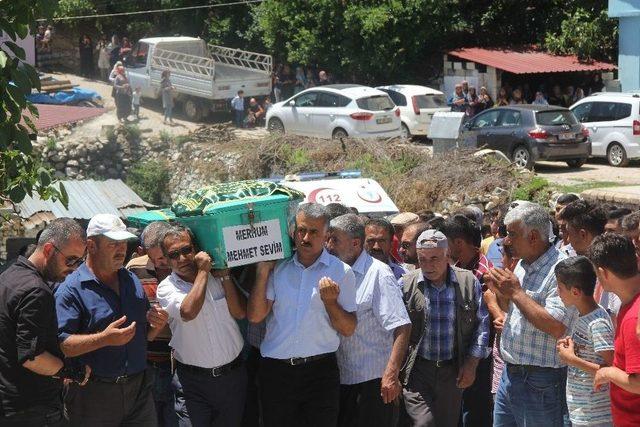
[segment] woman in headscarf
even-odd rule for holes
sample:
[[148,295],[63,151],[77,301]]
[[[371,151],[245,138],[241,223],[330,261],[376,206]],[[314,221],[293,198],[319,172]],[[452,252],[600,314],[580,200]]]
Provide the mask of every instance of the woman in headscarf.
[[111,84],[114,84],[116,78],[118,74],[118,68],[123,66],[123,64],[121,61],[117,61],[114,65],[109,75],[108,79]]
[[117,69],[117,74],[114,82],[115,96],[116,112],[118,120],[122,122],[126,122],[129,115],[130,115],[132,102],[131,95],[132,94],[130,84],[125,72],[124,66],[119,66]]
[[294,88],[294,94],[296,94],[300,92],[306,88],[307,83],[307,79],[303,69],[301,66],[297,66],[299,67],[296,67],[296,80]]
[[100,77],[102,80],[107,81],[109,76],[109,67],[110,69],[109,56],[110,56],[106,36],[102,35],[100,40],[96,48],[98,52],[98,68],[100,72]]

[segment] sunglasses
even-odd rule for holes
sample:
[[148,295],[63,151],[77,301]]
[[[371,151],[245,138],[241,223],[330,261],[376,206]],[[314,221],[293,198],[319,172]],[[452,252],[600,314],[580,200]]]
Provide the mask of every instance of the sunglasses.
[[183,248],[169,252],[166,254],[167,258],[174,260],[178,260],[181,255],[186,256],[192,253],[194,249],[193,246],[185,246]]
[[74,268],[78,267],[81,264],[85,261],[86,257],[86,248],[85,250],[85,254],[80,258],[73,256],[68,256],[63,253],[58,247],[53,244],[52,243],[53,248],[62,255],[65,259],[64,263],[67,267]]
[[405,249],[405,250],[410,248],[412,246],[410,242],[401,242],[399,246],[401,247],[399,248]]

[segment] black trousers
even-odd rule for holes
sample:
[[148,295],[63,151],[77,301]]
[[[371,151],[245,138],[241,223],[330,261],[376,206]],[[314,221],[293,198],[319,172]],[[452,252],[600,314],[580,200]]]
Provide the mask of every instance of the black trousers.
[[84,387],[74,383],[69,384],[65,396],[65,413],[69,426],[83,427],[88,426],[116,426],[157,427],[156,413],[152,393],[152,377],[145,371],[130,382],[120,384],[99,382],[91,379]]
[[392,427],[396,424],[399,411],[399,399],[388,404],[384,404],[381,395],[381,379],[379,378],[365,382],[351,385],[340,385],[340,405],[338,425],[341,427]]
[[249,347],[246,364],[248,377],[247,393],[242,425],[244,427],[259,427],[261,418],[261,408],[259,396],[259,382],[258,373],[261,356],[259,349],[250,345]]
[[218,377],[207,376],[185,369],[178,363],[177,374],[183,389],[186,407],[193,427],[207,427],[212,426],[237,427],[241,425],[244,407],[247,383],[247,374],[244,364]]
[[339,371],[335,355],[330,355],[321,359],[296,366],[292,366],[275,359],[265,358],[261,360],[259,376],[261,388],[261,400],[263,407],[264,427],[332,427],[337,425],[340,394]]
[[0,417],[0,426],[5,427],[62,427],[64,422],[63,415],[63,411],[62,407],[57,408],[51,407],[36,406],[22,412],[5,417]]
[[492,357],[490,354],[489,358],[481,359],[476,370],[476,378],[472,386],[464,390],[462,407],[461,420],[458,427],[491,427],[493,423],[492,419],[493,409],[493,399],[491,393]]

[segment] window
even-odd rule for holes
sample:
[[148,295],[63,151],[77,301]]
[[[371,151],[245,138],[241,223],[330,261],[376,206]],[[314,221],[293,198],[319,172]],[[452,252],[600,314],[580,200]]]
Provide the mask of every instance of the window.
[[500,126],[519,126],[521,123],[521,114],[519,111],[511,110],[506,110],[502,116]]
[[391,99],[386,95],[375,95],[377,96],[366,97],[358,99],[357,102],[358,107],[362,109],[371,111],[392,110],[395,106]]
[[388,94],[396,106],[406,106],[407,104],[407,100],[405,96],[401,93],[393,90],[385,89],[381,90]]
[[536,121],[538,125],[549,126],[569,125],[573,125],[577,124],[577,120],[573,113],[569,110],[553,110],[549,111],[538,111],[536,114]]
[[419,95],[415,96],[417,103],[419,109],[430,108],[439,108],[446,107],[447,103],[444,95]]
[[345,107],[349,104],[351,103],[352,99],[348,98],[348,97],[340,95],[336,95],[338,96],[338,106],[341,107]]
[[631,103],[602,102],[594,102],[590,112],[588,121],[593,122],[599,122],[620,120],[630,116],[631,114]]
[[321,107],[339,107],[339,99],[338,95],[333,94],[329,93],[321,92],[318,95],[316,106]]
[[475,128],[480,128],[497,126],[499,117],[502,112],[501,110],[491,110],[481,114],[474,119],[473,126]]
[[145,67],[147,64],[147,59],[149,47],[148,43],[137,43],[132,50],[132,54],[133,60],[127,65],[136,68]]
[[319,92],[308,92],[306,93],[294,98],[296,107],[311,107],[316,106],[316,102],[318,97]]
[[572,111],[576,117],[578,121],[583,122],[589,122],[589,115],[593,105],[593,103],[589,102],[578,105]]

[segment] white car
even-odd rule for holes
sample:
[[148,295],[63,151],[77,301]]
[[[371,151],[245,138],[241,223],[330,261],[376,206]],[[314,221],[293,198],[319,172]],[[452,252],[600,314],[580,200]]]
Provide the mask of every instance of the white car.
[[443,92],[425,86],[411,85],[392,85],[390,86],[381,86],[376,88],[387,93],[400,109],[400,115],[402,124],[401,129],[403,137],[408,138],[415,136],[427,136],[429,132],[432,117],[436,112],[445,111],[451,111]]
[[606,157],[610,165],[619,167],[628,165],[629,160],[640,159],[640,95],[631,93],[596,93],[577,102],[570,107],[576,118],[588,128],[592,143],[592,157]]
[[269,110],[266,117],[267,128],[272,132],[280,132],[324,138],[342,138],[349,137],[364,138],[395,137],[400,136],[400,112],[387,94],[374,88],[352,84],[337,84],[316,87],[305,90],[282,102],[274,104]]

